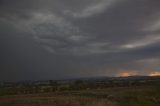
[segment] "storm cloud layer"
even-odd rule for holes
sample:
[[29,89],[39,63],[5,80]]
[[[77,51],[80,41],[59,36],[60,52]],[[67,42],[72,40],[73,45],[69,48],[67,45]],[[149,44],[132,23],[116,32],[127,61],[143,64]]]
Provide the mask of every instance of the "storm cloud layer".
[[130,73],[132,75],[147,75],[152,72],[160,72],[160,1],[158,0],[0,0],[0,71],[0,80],[24,80],[47,79],[53,79],[70,78],[81,77],[104,76],[117,76],[124,72]]

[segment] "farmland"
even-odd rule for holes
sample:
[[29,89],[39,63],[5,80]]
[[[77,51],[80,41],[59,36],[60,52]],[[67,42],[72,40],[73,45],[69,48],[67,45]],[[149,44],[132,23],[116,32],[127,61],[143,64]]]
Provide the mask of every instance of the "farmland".
[[83,79],[54,81],[52,80],[48,81],[28,82],[18,83],[13,83],[1,84],[0,95],[0,106],[160,106],[160,81],[159,77],[130,77],[126,78],[105,78]]

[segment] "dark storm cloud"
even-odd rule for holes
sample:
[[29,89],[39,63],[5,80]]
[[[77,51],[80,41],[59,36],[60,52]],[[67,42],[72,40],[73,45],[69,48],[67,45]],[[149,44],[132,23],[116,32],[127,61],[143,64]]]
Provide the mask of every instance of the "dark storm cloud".
[[124,70],[135,70],[142,74],[146,74],[151,70],[159,71],[160,53],[160,19],[159,8],[160,2],[157,0],[133,0],[135,1],[127,0],[80,0],[44,0],[16,0],[12,1],[8,0],[0,0],[0,33],[1,61],[0,59],[1,70],[0,74],[1,80],[11,80],[34,79],[54,79],[72,77],[107,75],[115,75]]

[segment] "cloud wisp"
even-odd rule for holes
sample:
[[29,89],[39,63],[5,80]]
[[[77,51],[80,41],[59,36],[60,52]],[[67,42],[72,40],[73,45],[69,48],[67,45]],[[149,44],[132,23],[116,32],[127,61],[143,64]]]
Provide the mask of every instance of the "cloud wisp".
[[68,15],[75,18],[85,18],[93,16],[101,13],[106,12],[107,8],[108,9],[113,5],[114,5],[115,2],[116,4],[116,0],[94,0],[93,3],[88,4],[85,8],[81,9],[80,10],[76,12],[69,10],[65,10],[64,13],[66,15]]

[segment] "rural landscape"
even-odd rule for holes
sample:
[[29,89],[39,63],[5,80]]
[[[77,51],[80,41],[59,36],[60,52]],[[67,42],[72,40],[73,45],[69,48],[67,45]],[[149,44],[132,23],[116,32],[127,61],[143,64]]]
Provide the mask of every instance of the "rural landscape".
[[0,0],[0,106],[160,106],[160,0]]
[[160,106],[160,77],[156,76],[131,76],[127,77],[107,77],[87,78],[75,79],[61,80],[37,81],[15,82],[7,82],[1,83],[0,92],[0,106]]

